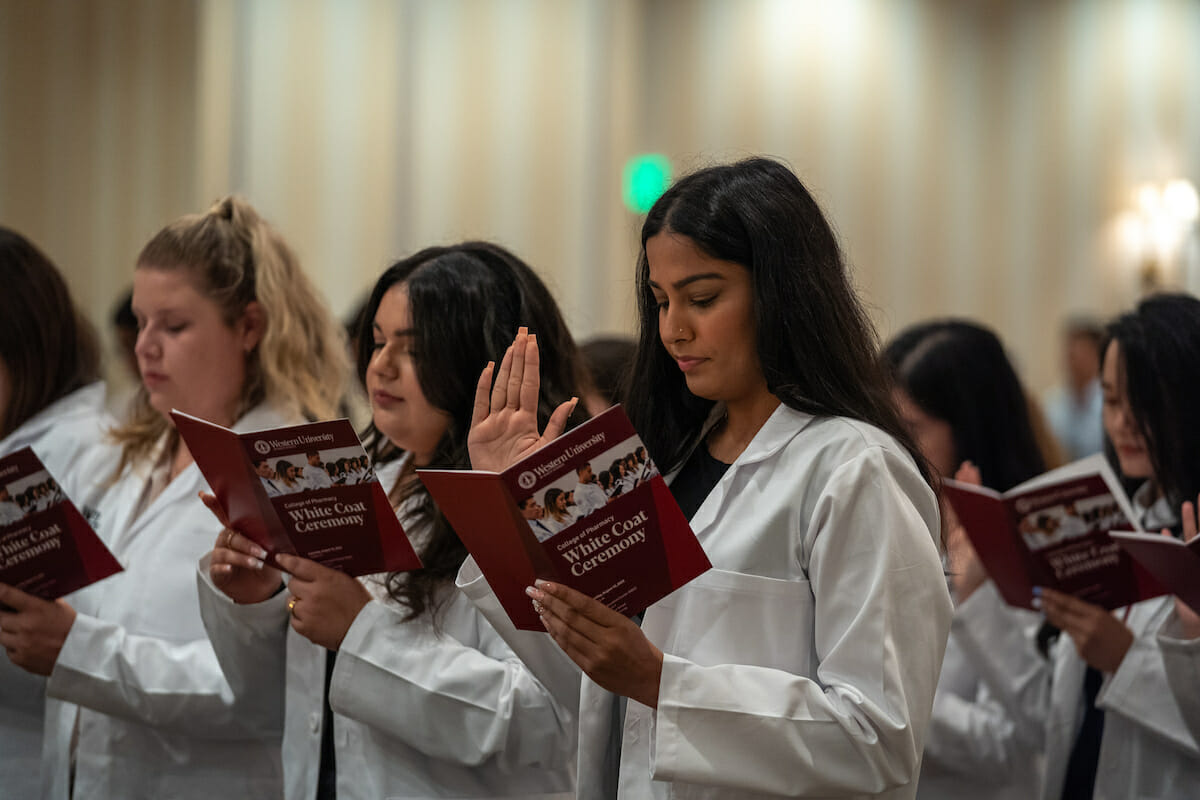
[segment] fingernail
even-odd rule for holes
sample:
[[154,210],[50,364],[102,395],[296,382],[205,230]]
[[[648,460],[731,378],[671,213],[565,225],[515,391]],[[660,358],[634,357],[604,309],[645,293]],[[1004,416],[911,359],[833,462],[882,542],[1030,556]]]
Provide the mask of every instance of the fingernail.
[[528,334],[528,328],[525,326],[520,326],[518,330],[518,336],[524,336]]
[[1032,589],[1032,593],[1034,597],[1041,597],[1043,592],[1043,587],[1039,586],[1033,586]]
[[252,551],[255,556],[261,560],[266,558],[268,554],[264,549],[258,546],[254,546]]
[[554,586],[549,582],[542,579],[536,579],[535,582],[536,587],[545,591],[550,591]]
[[543,615],[545,610],[543,605],[537,600],[533,600],[532,605],[535,611],[539,616]]
[[265,565],[263,560],[259,559],[254,560],[255,565],[255,569],[260,570],[264,569]]
[[1040,596],[1034,596],[1031,600],[1031,606],[1035,609],[1039,611],[1043,609],[1043,602]]

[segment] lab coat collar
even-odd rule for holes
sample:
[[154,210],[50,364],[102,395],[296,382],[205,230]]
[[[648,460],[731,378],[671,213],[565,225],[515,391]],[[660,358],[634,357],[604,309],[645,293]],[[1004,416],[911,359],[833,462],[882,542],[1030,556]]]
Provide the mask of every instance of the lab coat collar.
[[[733,463],[733,467],[758,463],[771,457],[781,449],[815,418],[810,414],[793,409],[781,402],[769,417],[744,450]],[[716,403],[704,424],[700,435],[693,445],[693,449],[701,443],[716,424],[724,417],[726,412],[724,403]]]
[[[702,543],[709,528],[720,515],[731,487],[740,469],[752,466],[773,457],[809,425],[814,418],[811,414],[795,410],[781,403],[770,416],[745,449],[737,458],[698,509],[689,524]],[[703,426],[703,431],[697,442],[697,446],[722,416],[725,408],[719,403]]]

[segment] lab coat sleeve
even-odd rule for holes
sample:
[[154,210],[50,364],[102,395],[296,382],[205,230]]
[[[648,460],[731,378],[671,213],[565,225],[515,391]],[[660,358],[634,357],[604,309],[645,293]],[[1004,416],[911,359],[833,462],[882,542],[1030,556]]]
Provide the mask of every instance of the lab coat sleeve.
[[181,641],[130,633],[118,624],[80,613],[76,616],[47,683],[47,695],[113,716],[185,733],[194,737],[257,739],[280,736],[279,699],[249,695],[235,698],[208,639]]
[[1167,679],[1184,720],[1194,739],[1200,740],[1200,638],[1192,639],[1184,638],[1175,611],[1159,628],[1157,639],[1162,650]]
[[1029,769],[1038,750],[1034,743],[1022,738],[1016,726],[1004,708],[992,695],[986,685],[981,684],[975,698],[967,698],[948,692],[938,692],[935,698],[924,755],[925,763],[933,763],[945,770],[983,780],[1008,781],[1018,770]]
[[988,580],[959,605],[952,622],[952,631],[960,648],[1014,727],[1013,735],[1017,741],[1036,750],[1043,748],[1045,737],[1046,711],[1050,702],[1052,664],[1037,651],[1036,640],[1041,618],[1023,624],[1016,622],[1010,607],[1004,602],[993,582]]
[[283,591],[260,603],[239,605],[212,584],[209,568],[211,556],[207,555],[198,563],[197,582],[201,617],[216,657],[234,696],[238,698],[258,698],[260,711],[275,729],[282,730],[286,677],[286,641],[289,624],[289,613],[286,605],[289,595]]
[[[1135,632],[1134,642],[1116,671],[1109,676],[1097,697],[1096,704],[1108,713],[1118,713],[1169,742],[1193,758],[1200,757],[1200,744],[1184,720],[1183,711],[1168,677],[1163,650],[1157,638],[1157,624],[1149,629]],[[1144,602],[1173,603],[1173,598],[1167,597]]]
[[[787,796],[838,796],[876,793],[915,781],[948,630],[951,606],[935,542],[937,513],[933,495],[910,464],[878,447],[868,447],[832,472],[801,540],[808,551],[808,573],[815,614],[813,637],[815,679],[781,669],[743,664],[698,665],[676,655],[665,655],[653,735],[652,773],[655,780],[691,782]],[[780,629],[780,638],[798,634]]]
[[547,633],[519,630],[514,625],[472,557],[468,556],[461,567],[456,580],[456,585],[533,674],[541,684],[547,688],[562,707],[572,709],[579,708],[582,673],[577,666],[553,640]]
[[405,622],[400,612],[376,600],[366,605],[348,630],[338,655],[330,690],[330,704],[334,711],[381,731],[430,756],[472,766],[494,760],[516,766],[543,765],[548,768],[566,765],[575,754],[574,710],[561,707],[464,598],[459,598],[465,612],[478,621],[479,647],[466,646],[444,630],[438,630],[425,618]]

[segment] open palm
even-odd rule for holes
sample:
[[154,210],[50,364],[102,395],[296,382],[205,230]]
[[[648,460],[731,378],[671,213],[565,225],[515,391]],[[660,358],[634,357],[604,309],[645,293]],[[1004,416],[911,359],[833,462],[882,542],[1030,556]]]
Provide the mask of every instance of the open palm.
[[471,426],[468,437],[468,449],[473,469],[501,472],[562,434],[568,418],[577,403],[577,397],[562,404],[551,415],[544,432],[539,433],[537,415],[540,380],[540,361],[536,337],[522,327],[505,353],[498,370],[490,361],[481,374],[477,387]]

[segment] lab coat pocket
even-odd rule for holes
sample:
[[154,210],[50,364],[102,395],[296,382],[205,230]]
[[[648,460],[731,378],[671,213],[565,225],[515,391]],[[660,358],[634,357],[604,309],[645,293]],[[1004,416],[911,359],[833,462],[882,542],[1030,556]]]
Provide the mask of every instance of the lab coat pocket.
[[647,614],[644,627],[651,640],[662,642],[665,651],[704,666],[733,663],[780,669],[799,674],[812,674],[813,599],[809,581],[802,579],[784,580],[743,573],[711,569],[654,606]]

